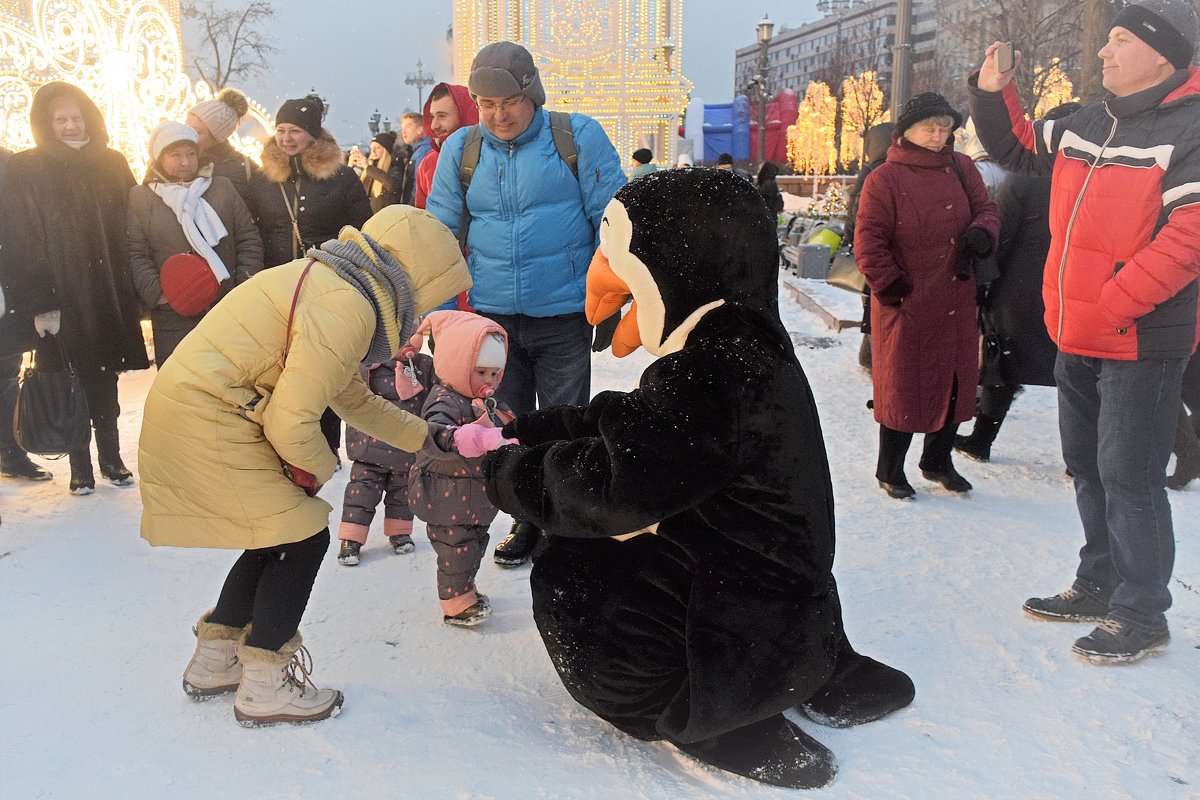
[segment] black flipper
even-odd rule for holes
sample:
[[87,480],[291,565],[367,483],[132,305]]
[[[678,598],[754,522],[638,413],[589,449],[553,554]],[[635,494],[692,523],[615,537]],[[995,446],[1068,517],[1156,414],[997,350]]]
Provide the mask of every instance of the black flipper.
[[837,772],[836,760],[831,752],[780,714],[762,721],[695,743],[672,742],[677,748],[698,760],[723,770],[774,786],[803,789],[820,788],[832,782]]

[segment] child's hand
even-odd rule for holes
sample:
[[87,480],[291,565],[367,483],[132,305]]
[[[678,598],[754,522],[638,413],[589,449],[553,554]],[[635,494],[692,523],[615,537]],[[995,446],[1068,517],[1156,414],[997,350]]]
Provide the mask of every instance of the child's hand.
[[453,436],[455,448],[459,454],[466,458],[476,458],[505,445],[519,443],[514,439],[506,439],[500,428],[488,427],[474,423],[470,423],[455,429]]

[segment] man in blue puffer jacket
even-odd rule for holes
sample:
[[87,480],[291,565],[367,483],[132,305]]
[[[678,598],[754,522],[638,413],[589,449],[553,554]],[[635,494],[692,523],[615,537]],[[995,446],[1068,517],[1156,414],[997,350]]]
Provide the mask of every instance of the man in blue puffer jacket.
[[[479,109],[482,144],[465,199],[460,178],[465,145],[475,126],[461,128],[444,143],[426,208],[457,235],[464,220],[469,224],[466,244],[473,285],[468,299],[473,309],[503,325],[510,343],[505,378],[496,395],[518,414],[562,404],[585,405],[590,399],[591,328],[583,314],[586,272],[598,244],[598,230],[606,205],[626,181],[618,154],[599,123],[581,114],[570,114],[571,137],[577,152],[576,170],[566,163],[552,135],[550,113],[543,108],[546,97],[534,60],[525,48],[508,41],[484,46],[473,60],[467,86]],[[535,543],[537,531],[530,523],[517,521],[511,534],[496,547],[496,563],[507,566],[523,563]]]

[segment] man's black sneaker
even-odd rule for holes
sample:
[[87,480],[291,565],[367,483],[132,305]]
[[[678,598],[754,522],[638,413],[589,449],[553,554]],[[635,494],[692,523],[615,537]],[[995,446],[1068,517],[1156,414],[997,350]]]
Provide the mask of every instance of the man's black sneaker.
[[1167,627],[1155,628],[1123,620],[1110,615],[1103,620],[1090,634],[1077,640],[1072,648],[1073,652],[1094,663],[1131,663],[1166,646],[1170,638]]
[[1074,587],[1072,587],[1054,596],[1043,598],[1029,598],[1023,605],[1023,610],[1032,616],[1045,619],[1073,621],[1103,621],[1108,615],[1108,603],[1100,600]]
[[944,470],[921,470],[921,474],[925,479],[939,483],[947,490],[957,493],[965,493],[971,491],[972,485],[951,466]]
[[508,535],[495,547],[493,557],[496,565],[508,567],[517,566],[522,564],[528,559],[540,536],[540,531],[533,523],[526,521],[515,521]]
[[45,481],[52,479],[52,473],[30,460],[27,454],[21,450],[15,450],[0,456],[0,474],[5,477],[20,478],[32,481]]

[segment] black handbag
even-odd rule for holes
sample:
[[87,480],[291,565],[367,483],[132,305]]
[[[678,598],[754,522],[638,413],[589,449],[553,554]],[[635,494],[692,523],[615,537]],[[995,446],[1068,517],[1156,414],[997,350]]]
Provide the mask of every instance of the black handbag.
[[866,286],[865,277],[862,272],[858,269],[851,244],[840,246],[834,255],[826,281],[829,285],[857,293],[862,294]]
[[980,335],[979,385],[986,388],[1006,386],[1010,383],[1007,379],[1008,365],[1008,353],[1011,352],[1010,340],[1001,338],[991,325],[986,314],[981,308],[979,315]]
[[27,452],[43,456],[54,456],[87,449],[90,443],[90,415],[80,379],[63,353],[64,371],[51,371],[39,369],[34,361],[22,374],[17,403],[13,418],[13,434],[19,446]]

